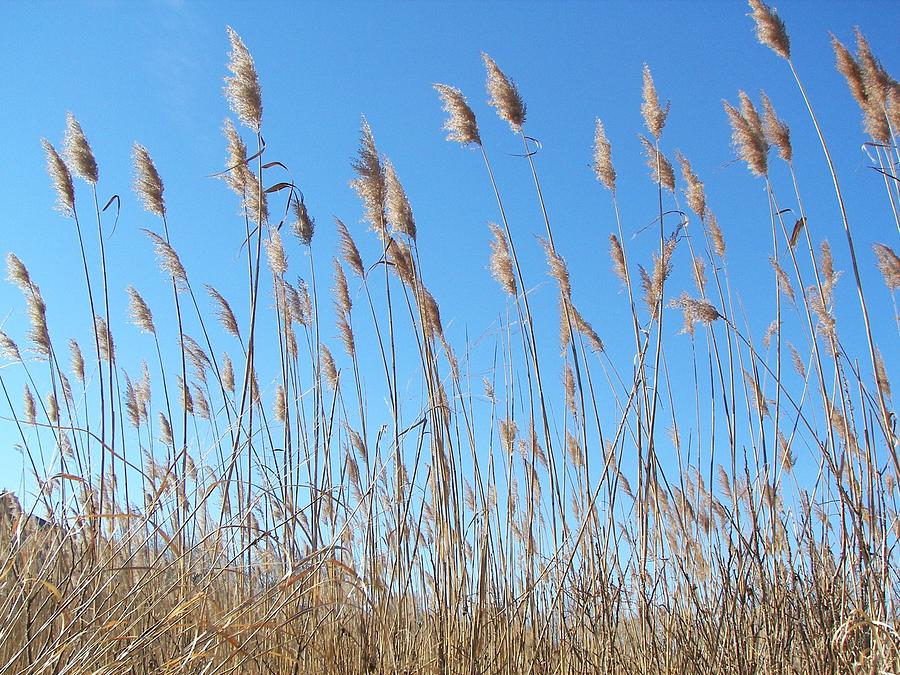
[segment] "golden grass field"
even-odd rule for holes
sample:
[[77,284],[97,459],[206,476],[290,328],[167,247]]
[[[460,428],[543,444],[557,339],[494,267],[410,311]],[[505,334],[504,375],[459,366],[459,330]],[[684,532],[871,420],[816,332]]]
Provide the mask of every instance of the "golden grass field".
[[[648,260],[630,255],[621,223],[613,150],[598,119],[592,166],[617,223],[598,267],[611,271],[631,319],[614,327],[576,305],[564,250],[558,250],[526,131],[526,108],[514,83],[484,54],[490,104],[527,148],[546,268],[527,268],[518,252],[534,238],[510,221],[475,114],[459,89],[435,84],[449,140],[476,152],[497,207],[481,248],[506,302],[494,371],[472,383],[463,345],[444,332],[439,301],[426,284],[432,251],[418,245],[415,218],[404,188],[365,121],[352,170],[368,233],[340,222],[314,223],[300,192],[263,142],[263,96],[250,50],[231,28],[226,96],[235,120],[225,126],[228,160],[222,167],[223,197],[240,205],[244,297],[228,298],[184,268],[177,250],[186,235],[170,225],[163,181],[147,148],[134,145],[134,181],[169,297],[153,307],[129,286],[130,326],[111,319],[107,256],[102,243],[118,206],[97,201],[98,166],[83,128],[70,115],[62,147],[43,141],[52,185],[79,270],[90,342],[70,341],[50,325],[39,283],[14,253],[7,255],[8,280],[19,288],[28,334],[0,334],[5,422],[21,441],[25,471],[37,487],[34,509],[9,492],[0,496],[0,673],[30,673],[900,673],[898,546],[898,441],[891,387],[882,354],[897,350],[899,319],[878,335],[869,316],[897,315],[900,261],[894,250],[900,228],[900,89],[859,34],[853,51],[834,39],[836,62],[862,112],[870,155],[882,170],[866,199],[884,200],[898,227],[883,227],[885,242],[857,237],[841,191],[840,173],[793,60],[786,26],[761,0],[749,1],[760,43],[793,78],[830,175],[840,239],[829,242],[807,223],[788,129],[765,94],[758,105],[743,92],[725,106],[736,155],[764,188],[746,199],[768,199],[771,230],[759,238],[772,262],[756,283],[770,300],[773,323],[765,335],[751,335],[736,300],[742,288],[729,275],[728,232],[713,212],[717,199],[665,135],[668,113],[648,67],[643,71],[642,138],[658,210],[652,233],[659,245]],[[844,341],[833,294],[837,283],[854,288],[852,340]],[[526,290],[550,274],[559,313],[538,312]],[[675,391],[666,367],[671,359],[692,359],[698,381]],[[628,336],[634,350],[622,360],[605,353],[602,334],[614,330]],[[340,250],[316,249],[316,227],[337,227]],[[146,349],[141,364],[116,360],[139,332]],[[539,344],[538,326],[559,325],[559,345]],[[813,470],[797,472],[797,447],[814,448]],[[379,256],[363,260],[357,239],[377,237]],[[98,237],[100,260],[88,261],[84,242]],[[690,270],[691,285],[676,284],[672,267]],[[388,416],[365,393],[383,390]],[[832,246],[852,264],[835,270]],[[287,249],[303,251],[289,272]],[[773,165],[789,180],[769,180]],[[160,344],[178,342],[177,358]]]

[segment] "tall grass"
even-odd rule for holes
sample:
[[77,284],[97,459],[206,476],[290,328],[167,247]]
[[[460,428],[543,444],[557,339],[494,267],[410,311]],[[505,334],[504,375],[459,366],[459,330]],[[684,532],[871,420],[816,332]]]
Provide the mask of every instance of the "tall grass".
[[[527,131],[526,106],[515,85],[485,53],[489,102],[523,143],[548,270],[527,268],[520,253],[533,236],[511,220],[474,112],[458,88],[434,85],[447,114],[448,141],[477,148],[498,209],[486,233],[490,270],[506,297],[492,365],[482,382],[473,382],[469,342],[453,344],[429,285],[429,248],[419,247],[417,222],[397,172],[364,119],[352,183],[371,234],[356,233],[336,219],[339,251],[321,250],[302,188],[264,142],[263,99],[252,55],[232,29],[226,95],[237,122],[225,122],[228,161],[219,175],[240,204],[245,292],[231,299],[189,274],[177,251],[189,234],[170,225],[163,181],[147,148],[134,147],[135,192],[157,223],[146,232],[172,299],[153,308],[129,285],[130,326],[114,322],[105,235],[118,219],[119,199],[100,207],[98,166],[81,125],[70,115],[62,154],[44,140],[52,183],[80,254],[91,343],[86,351],[48,325],[46,301],[23,260],[8,254],[8,279],[20,288],[30,324],[26,337],[0,335],[0,384],[37,498],[25,510],[11,492],[0,498],[0,671],[9,673],[596,672],[895,672],[900,670],[897,479],[900,466],[891,388],[880,349],[896,349],[897,335],[876,336],[870,313],[896,310],[900,261],[889,243],[873,242],[874,255],[855,237],[836,166],[794,62],[785,25],[763,2],[750,0],[760,40],[787,61],[825,153],[850,258],[866,346],[862,358],[847,350],[834,304],[838,277],[829,243],[807,221],[788,128],[764,93],[759,105],[743,92],[724,106],[737,156],[765,187],[771,267],[751,289],[771,297],[772,324],[764,336],[754,336],[741,310],[739,280],[730,273],[726,236],[690,160],[677,153],[678,180],[664,130],[669,113],[648,67],[643,74],[644,147],[653,183],[657,250],[645,261],[629,253],[612,151],[603,121],[597,120],[592,167],[616,217],[608,262],[623,291],[629,319],[621,326],[596,325],[626,334],[634,350],[621,360],[606,352],[600,333],[576,303],[573,282],[544,197],[536,144]],[[870,151],[895,220],[900,206],[900,90],[858,32],[856,56],[834,39],[837,62],[863,112]],[[558,288],[559,316],[545,316],[529,294],[547,273]],[[81,218],[95,219],[101,260],[90,265]],[[888,289],[864,287],[860,266],[877,264]],[[669,368],[676,360],[690,364],[694,382],[675,381]],[[138,365],[118,356],[114,336],[132,352],[150,350]],[[377,237],[378,256],[365,261],[356,240]],[[559,352],[547,345],[546,325],[559,322]],[[769,172],[771,163],[785,162],[790,181],[784,185]],[[814,471],[797,471],[797,449],[813,456]],[[694,288],[679,288],[676,265],[689,269]],[[289,251],[303,251],[308,266],[290,265]],[[7,382],[26,381],[21,402]],[[681,335],[668,325],[682,315]],[[162,344],[178,342],[176,359]]]

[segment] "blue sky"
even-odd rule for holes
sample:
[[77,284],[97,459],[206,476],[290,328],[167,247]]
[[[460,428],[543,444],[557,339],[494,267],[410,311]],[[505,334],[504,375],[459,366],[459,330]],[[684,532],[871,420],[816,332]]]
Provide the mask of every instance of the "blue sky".
[[[543,255],[531,236],[543,229],[519,142],[487,105],[480,51],[487,51],[517,84],[529,108],[525,131],[543,143],[537,161],[559,249],[570,265],[576,297],[616,359],[629,354],[625,299],[608,267],[607,236],[615,228],[610,201],[590,170],[594,118],[602,117],[613,147],[626,230],[636,260],[645,261],[658,241],[638,232],[655,217],[655,192],[639,151],[641,66],[649,63],[661,98],[673,102],[661,147],[670,158],[680,148],[706,183],[707,197],[726,234],[732,277],[757,339],[771,320],[768,211],[763,185],[734,160],[722,98],[735,101],[741,88],[756,98],[763,87],[793,131],[797,169],[815,237],[832,241],[838,268],[850,269],[825,163],[786,64],[757,42],[744,2],[678,2],[314,3],[156,2],[3,3],[0,8],[5,34],[0,53],[5,69],[0,199],[4,205],[0,252],[13,251],[24,260],[48,301],[51,331],[57,340],[85,334],[82,281],[71,222],[56,213],[39,138],[61,143],[67,110],[79,118],[99,163],[101,203],[114,193],[122,197],[121,219],[109,245],[114,326],[125,322],[125,286],[133,282],[151,302],[166,303],[166,289],[141,228],[158,226],[131,193],[130,147],[135,140],[148,147],[164,180],[173,240],[192,277],[235,296],[244,285],[237,249],[242,225],[234,198],[212,174],[224,168],[222,122],[229,113],[222,91],[228,43],[224,26],[233,25],[254,56],[262,85],[268,158],[288,164],[320,226],[315,242],[323,277],[335,243],[332,215],[352,226],[370,260],[377,245],[358,223],[362,208],[348,184],[363,113],[371,124],[380,150],[390,156],[415,210],[426,274],[455,344],[493,331],[505,300],[487,272],[488,222],[498,215],[478,154],[444,141],[442,112],[432,82],[461,87],[479,119],[524,255],[551,346],[556,329],[555,288],[545,277]],[[795,62],[815,105],[847,193],[867,290],[874,306],[890,308],[890,299],[874,267],[870,244],[877,240],[897,248],[897,233],[878,177],[867,168],[858,109],[834,66],[828,31],[850,45],[857,24],[889,71],[900,73],[900,2],[778,2],[791,35]],[[838,290],[838,312],[844,336],[864,356],[849,271]],[[17,486],[21,458],[8,448],[16,437],[0,405],[0,487]],[[0,325],[17,339],[25,334],[25,318],[20,293],[6,283],[0,285]],[[900,363],[892,311],[872,314],[892,376]],[[787,174],[773,158],[773,179],[785,205],[793,206]],[[122,348],[144,351],[151,345],[132,344],[124,326],[117,331]],[[5,368],[14,398],[21,391],[20,376]],[[295,245],[288,251],[295,266],[303,255]],[[86,206],[88,194],[80,184],[79,201]],[[683,265],[678,286],[688,288]]]

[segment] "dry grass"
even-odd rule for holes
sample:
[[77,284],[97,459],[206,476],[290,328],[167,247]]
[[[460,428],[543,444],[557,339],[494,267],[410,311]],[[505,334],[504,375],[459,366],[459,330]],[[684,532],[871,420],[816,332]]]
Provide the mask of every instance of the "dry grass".
[[[21,259],[8,255],[8,277],[20,289],[31,326],[22,344],[0,331],[1,385],[39,497],[31,514],[9,493],[0,494],[0,669],[5,673],[299,673],[897,672],[900,668],[897,481],[900,468],[891,386],[883,358],[897,336],[875,336],[868,321],[871,297],[895,299],[900,275],[892,246],[870,241],[877,255],[858,260],[835,166],[820,134],[847,240],[869,354],[847,353],[832,293],[839,277],[827,242],[813,241],[794,179],[784,197],[770,178],[770,143],[793,174],[790,132],[763,94],[763,117],[743,91],[738,106],[725,103],[738,155],[765,184],[772,225],[769,288],[775,322],[759,341],[743,328],[712,196],[684,156],[676,154],[687,188],[678,187],[662,133],[667,117],[648,67],[643,72],[645,147],[659,211],[659,248],[648,261],[630,258],[619,220],[614,153],[601,120],[596,123],[593,170],[612,198],[618,230],[609,235],[613,268],[631,318],[620,328],[635,344],[627,359],[615,360],[578,306],[564,251],[557,249],[526,127],[526,106],[515,85],[485,53],[490,104],[523,141],[544,226],[541,240],[559,301],[559,316],[536,316],[527,292],[542,271],[524,269],[474,113],[459,89],[435,84],[446,111],[448,140],[477,147],[499,210],[484,254],[507,302],[494,367],[477,387],[443,326],[439,303],[426,284],[428,249],[419,250],[414,213],[397,173],[364,120],[353,183],[382,255],[365,262],[350,231],[338,220],[339,257],[316,260],[315,227],[298,186],[284,181],[262,142],[262,94],[250,51],[230,27],[231,56],[225,94],[237,119],[257,137],[249,146],[232,121],[225,124],[229,160],[222,174],[243,210],[246,296],[228,299],[210,285],[203,299],[177,252],[178,231],[170,231],[162,180],[146,147],[135,145],[135,191],[159,225],[149,232],[172,303],[153,308],[129,285],[131,326],[110,325],[105,253],[95,270],[85,256],[76,192],[91,191],[101,243],[108,216],[96,200],[99,169],[78,120],[68,116],[64,157],[44,140],[52,183],[81,248],[93,345],[61,341],[47,321],[45,300]],[[835,39],[839,67],[862,109],[890,205],[899,204],[896,86],[859,34],[856,58]],[[760,40],[788,62],[817,131],[816,115],[793,65],[786,25],[762,1],[750,0]],[[121,363],[115,347],[138,339],[151,350],[139,367]],[[536,326],[559,321],[559,357],[542,347]],[[693,362],[694,383],[671,382],[667,364],[677,358]],[[863,288],[858,264],[878,266],[888,288]],[[166,361],[158,333],[178,331],[178,359]],[[288,252],[303,246],[309,266],[297,284]],[[28,381],[20,403],[6,385],[13,367]],[[694,289],[674,288],[673,265],[690,268]],[[796,471],[797,449],[811,450],[816,471]],[[385,391],[387,418],[369,405],[371,391]],[[677,309],[683,314],[685,336],[662,324]],[[294,214],[291,228],[281,229],[270,213]],[[400,392],[410,381],[422,395],[413,402]],[[333,280],[332,316],[321,274]],[[362,326],[373,339],[362,348],[355,336]],[[787,223],[785,203],[797,204],[798,216]],[[694,216],[677,208],[682,192]]]

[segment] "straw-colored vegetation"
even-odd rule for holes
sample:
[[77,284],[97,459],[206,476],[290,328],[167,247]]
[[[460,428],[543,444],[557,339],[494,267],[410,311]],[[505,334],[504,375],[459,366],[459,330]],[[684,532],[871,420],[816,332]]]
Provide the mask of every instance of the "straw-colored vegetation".
[[[9,281],[20,288],[30,325],[27,335],[0,334],[5,423],[17,432],[37,499],[25,512],[11,492],[0,499],[0,672],[9,673],[316,673],[897,672],[900,668],[897,481],[900,465],[891,387],[881,353],[897,349],[897,334],[875,335],[870,314],[895,311],[900,271],[892,225],[879,242],[859,241],[842,197],[840,177],[794,64],[786,26],[762,1],[750,0],[759,39],[794,76],[833,179],[836,218],[846,236],[831,244],[807,223],[788,130],[765,95],[758,104],[742,91],[724,105],[737,155],[765,187],[771,217],[771,276],[753,290],[771,295],[771,328],[752,337],[737,300],[740,284],[729,276],[728,228],[720,228],[702,181],[664,133],[671,112],[647,67],[643,73],[644,147],[652,179],[657,249],[649,260],[633,259],[621,226],[614,152],[598,119],[592,164],[617,229],[609,235],[610,266],[623,291],[603,301],[628,304],[630,320],[612,327],[580,308],[543,199],[523,98],[498,65],[484,54],[490,103],[523,143],[522,162],[529,162],[549,274],[558,292],[559,315],[538,315],[529,292],[546,272],[522,267],[519,252],[534,236],[509,220],[474,113],[459,89],[434,85],[447,114],[448,140],[474,149],[497,203],[482,251],[507,300],[493,365],[483,382],[472,376],[464,343],[452,344],[427,281],[430,250],[417,244],[417,221],[395,170],[364,121],[353,181],[370,234],[341,223],[314,223],[299,187],[264,142],[263,96],[250,52],[232,29],[225,96],[237,120],[226,122],[227,160],[220,176],[242,210],[240,235],[230,231],[246,272],[246,294],[228,298],[183,267],[177,248],[190,235],[170,225],[163,181],[147,148],[134,145],[134,189],[155,225],[146,233],[163,276],[134,282],[166,284],[170,300],[152,307],[130,286],[130,326],[110,316],[108,267],[119,262],[102,247],[120,204],[99,199],[100,170],[79,123],[70,115],[61,149],[44,140],[50,176],[82,271],[89,344],[66,339],[49,321],[39,282],[12,252],[7,257]],[[834,39],[837,64],[861,109],[874,163],[872,199],[885,199],[900,229],[900,90],[858,33],[855,53]],[[835,284],[851,284],[860,303],[846,309],[860,353],[847,353],[835,307]],[[634,350],[623,360],[605,353],[602,333],[626,334]],[[671,382],[667,365],[675,358],[693,362],[695,382]],[[316,228],[338,227],[337,257],[316,246]],[[365,260],[356,244],[361,237],[377,237],[379,255]],[[850,270],[835,270],[830,246],[846,247]],[[559,353],[536,328],[559,322]],[[692,270],[692,288],[675,284],[674,267]],[[98,237],[100,259],[84,254],[88,237]],[[27,381],[23,395],[7,386],[15,373]],[[876,264],[887,287],[873,281]]]

